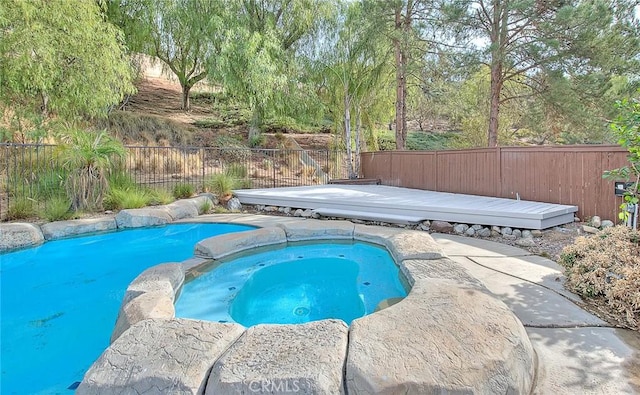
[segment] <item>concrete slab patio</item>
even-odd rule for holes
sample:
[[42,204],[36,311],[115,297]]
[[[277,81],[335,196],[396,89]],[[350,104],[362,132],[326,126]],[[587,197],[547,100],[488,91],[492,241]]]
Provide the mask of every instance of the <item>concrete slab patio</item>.
[[537,379],[533,394],[640,394],[640,333],[611,327],[605,322],[580,308],[576,303],[580,298],[562,287],[564,279],[561,268],[553,261],[533,255],[521,249],[479,239],[448,235],[432,234],[446,255],[463,266],[474,276],[483,282],[488,289],[509,306],[525,327],[538,357]]

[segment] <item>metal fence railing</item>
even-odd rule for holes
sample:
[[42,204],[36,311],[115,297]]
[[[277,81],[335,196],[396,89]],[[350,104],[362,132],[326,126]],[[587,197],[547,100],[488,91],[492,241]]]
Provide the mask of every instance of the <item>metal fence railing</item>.
[[[230,172],[244,179],[243,187],[262,188],[324,184],[333,179],[346,177],[344,153],[322,150],[259,149],[237,148],[175,147],[126,146],[126,157],[115,162],[110,168],[110,176],[126,177],[143,188],[172,190],[176,184],[191,184],[197,192],[207,191],[208,182],[214,174]],[[0,220],[10,219],[12,210],[27,205],[36,211],[46,206],[51,197],[64,194],[68,172],[64,165],[65,158],[56,145],[2,143],[0,147]]]

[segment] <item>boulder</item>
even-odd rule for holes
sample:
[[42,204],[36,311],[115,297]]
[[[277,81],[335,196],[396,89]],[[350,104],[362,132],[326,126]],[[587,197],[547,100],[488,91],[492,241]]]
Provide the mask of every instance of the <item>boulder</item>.
[[432,221],[431,223],[430,230],[437,233],[451,233],[453,230],[453,225],[448,222],[444,221]]
[[531,247],[536,246],[536,243],[532,237],[527,237],[529,238],[520,238],[515,241],[515,244],[522,247]]
[[167,210],[163,208],[142,208],[138,209],[129,209],[121,210],[116,216],[117,228],[132,228],[153,226],[160,225],[164,225],[173,221],[173,219]]
[[601,226],[604,230],[606,228],[613,227],[615,225],[614,222],[613,222],[609,220],[604,220],[601,222]]
[[444,257],[444,253],[438,243],[428,233],[412,230],[403,230],[388,238],[386,245],[397,263],[407,259],[439,259]]
[[187,200],[179,200],[165,206],[164,206],[173,220],[177,220],[187,218],[193,218],[199,216],[199,211],[198,207],[194,203]]
[[44,242],[44,237],[42,231],[38,226],[28,223],[5,223],[0,225],[0,251],[6,251],[14,249],[38,245]]
[[295,216],[293,217],[302,217],[304,212],[304,210],[300,209],[296,209],[293,215]]
[[181,319],[166,320],[148,319],[135,325],[109,346],[87,372],[75,394],[81,395],[142,394],[202,394],[212,365],[244,331],[239,324],[227,324]]
[[110,217],[106,217],[104,218],[99,218],[81,219],[51,222],[41,225],[41,229],[45,239],[48,240],[54,240],[87,233],[94,233],[115,230],[117,227],[115,219]]
[[502,227],[501,234],[504,236],[508,235],[512,235],[513,233],[513,229],[509,227],[504,227],[503,229]]
[[492,231],[488,228],[481,228],[477,233],[478,236],[483,237],[489,237],[492,235]]
[[453,232],[460,235],[464,234],[469,228],[469,226],[465,224],[455,224],[453,228]]
[[354,230],[355,224],[349,221],[332,221],[328,222],[324,221],[310,219],[305,221],[297,221],[280,224],[278,225],[285,231],[288,241],[294,241],[320,239],[353,239]]
[[273,227],[262,228],[250,231],[226,234],[208,238],[197,243],[195,249],[195,253],[201,257],[212,259],[219,259],[224,257],[247,249],[270,245],[286,243],[286,234],[281,228]]
[[475,235],[476,233],[476,229],[472,227],[470,227],[463,233],[467,236],[471,237]]
[[518,229],[514,229],[511,234],[517,238],[523,237],[522,236],[522,231]]
[[416,280],[410,295],[402,301],[376,313],[354,320],[350,328],[346,370],[346,385],[348,393],[361,394],[443,394],[447,393],[508,394],[527,394],[531,392],[535,375],[535,363],[534,352],[524,327],[505,304],[492,296],[474,287],[456,286],[449,280]]
[[533,236],[532,232],[529,230],[523,230],[522,233],[522,238],[532,238]]
[[600,217],[596,215],[592,217],[590,222],[592,226],[596,228],[600,228],[602,224],[602,221]]
[[543,236],[543,234],[541,230],[531,230],[531,234],[534,238],[538,238]]
[[297,325],[259,325],[249,328],[246,332],[213,366],[206,388],[205,394],[210,395],[227,394],[276,393],[280,394],[288,392],[307,394],[343,394],[343,368],[346,357],[348,332],[346,324],[339,320],[323,320]]
[[234,197],[227,202],[226,208],[230,211],[234,212],[241,211],[242,207],[242,205],[239,199],[235,197]]
[[482,229],[483,227],[482,225],[476,224],[472,226],[473,229],[477,231]]
[[585,225],[584,226],[583,224],[582,229],[585,233],[595,234],[599,232],[599,229],[591,226]]

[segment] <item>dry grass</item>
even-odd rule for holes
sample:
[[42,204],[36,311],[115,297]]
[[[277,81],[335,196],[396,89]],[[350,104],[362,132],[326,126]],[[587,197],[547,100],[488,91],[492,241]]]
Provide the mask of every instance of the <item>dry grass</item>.
[[565,273],[568,279],[567,286],[585,297],[592,298],[603,298],[621,322],[626,322],[631,329],[640,330],[640,232],[623,226],[618,226],[604,230],[596,235],[589,237],[579,237],[574,244],[564,248],[559,261],[565,268]]
[[127,167],[132,170],[153,173],[196,175],[202,173],[203,164],[201,155],[198,151],[190,152],[176,148],[158,147],[147,148],[139,147],[129,147],[127,154]]
[[169,119],[161,116],[136,113],[127,111],[113,111],[107,119],[97,121],[97,127],[108,130],[126,144],[140,144],[150,146],[154,146],[158,144],[165,145],[182,145],[184,146],[192,144],[193,130],[184,123]]

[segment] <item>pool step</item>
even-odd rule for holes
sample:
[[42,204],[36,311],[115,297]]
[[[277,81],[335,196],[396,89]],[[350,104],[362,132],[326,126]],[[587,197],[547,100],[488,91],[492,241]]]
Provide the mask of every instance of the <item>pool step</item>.
[[312,211],[313,212],[323,216],[330,216],[335,217],[357,219],[373,221],[378,221],[397,224],[407,224],[414,225],[426,219],[418,216],[410,216],[390,214],[378,212],[348,210],[332,208],[317,208]]

